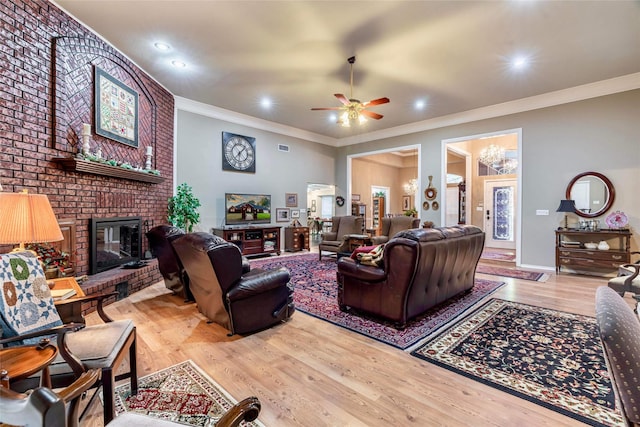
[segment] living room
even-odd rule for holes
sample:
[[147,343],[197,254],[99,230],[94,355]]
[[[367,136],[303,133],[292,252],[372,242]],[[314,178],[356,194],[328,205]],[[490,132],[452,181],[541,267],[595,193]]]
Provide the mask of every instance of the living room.
[[[145,228],[166,223],[167,201],[180,183],[188,183],[202,204],[196,230],[206,232],[223,225],[225,192],[270,194],[273,208],[287,208],[286,194],[297,194],[301,223],[307,224],[307,183],[335,184],[335,195],[345,198],[344,206],[334,205],[335,216],[350,214],[353,184],[351,170],[353,159],[365,154],[419,147],[419,188],[415,202],[420,220],[442,225],[446,172],[446,144],[455,140],[472,139],[514,130],[519,134],[518,213],[516,242],[519,267],[552,273],[555,267],[556,228],[563,226],[564,214],[555,212],[573,178],[590,170],[607,176],[616,192],[611,211],[625,212],[632,232],[630,251],[639,251],[640,206],[635,197],[640,176],[638,107],[640,103],[640,68],[599,81],[560,85],[551,98],[538,97],[424,122],[399,134],[382,132],[319,140],[314,134],[230,114],[214,106],[175,95],[120,51],[125,47],[110,44],[50,1],[14,0],[0,9],[1,20],[8,29],[3,35],[2,136],[1,191],[47,194],[58,219],[73,221],[76,275],[90,274],[90,219],[139,216]],[[191,358],[237,399],[256,394],[264,405],[259,419],[266,425],[380,425],[384,424],[511,425],[575,425],[579,421],[412,357],[407,353],[298,312],[287,323],[254,335],[226,337],[228,330],[206,321],[195,308],[156,284],[161,279],[153,262],[143,271],[152,277],[132,286],[127,297],[106,308],[116,317],[134,319],[139,335],[139,377]],[[607,283],[607,278],[566,273],[551,276],[546,283],[512,279],[492,296],[593,317],[595,289]],[[93,66],[100,67],[139,93],[139,139],[135,148],[97,134],[93,114]],[[126,178],[79,170],[83,162],[64,163],[83,149],[85,123],[91,124],[89,151],[101,150],[101,156],[143,168],[149,156],[157,175],[135,170]],[[229,172],[222,169],[222,132],[256,138],[256,173]],[[442,208],[420,210],[430,175]],[[120,278],[111,278],[96,287],[116,285]],[[99,412],[85,425],[101,425]],[[569,214],[573,226],[580,218]],[[628,55],[638,50],[637,41]],[[149,248],[144,238],[142,252]],[[99,322],[90,314],[88,322]]]

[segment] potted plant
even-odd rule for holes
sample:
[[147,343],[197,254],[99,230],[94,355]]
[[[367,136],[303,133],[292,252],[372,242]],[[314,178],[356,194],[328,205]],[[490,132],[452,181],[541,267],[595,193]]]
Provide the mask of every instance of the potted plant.
[[411,208],[409,209],[404,211],[404,214],[405,216],[416,217],[418,212],[417,211],[415,208]]
[[176,195],[168,198],[168,221],[173,225],[182,229],[186,232],[193,232],[193,226],[199,222],[199,214],[197,210],[201,205],[199,200],[194,195],[190,186],[185,183],[178,185]]

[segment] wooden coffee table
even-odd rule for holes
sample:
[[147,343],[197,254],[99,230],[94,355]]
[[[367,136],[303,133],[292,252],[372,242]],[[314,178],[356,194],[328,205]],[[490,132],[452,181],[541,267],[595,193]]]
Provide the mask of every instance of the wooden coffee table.
[[43,340],[40,344],[26,346],[12,347],[0,349],[0,384],[8,389],[11,381],[26,378],[40,371],[43,371],[41,377],[41,386],[51,388],[51,380],[48,367],[58,354],[58,349],[47,340]]

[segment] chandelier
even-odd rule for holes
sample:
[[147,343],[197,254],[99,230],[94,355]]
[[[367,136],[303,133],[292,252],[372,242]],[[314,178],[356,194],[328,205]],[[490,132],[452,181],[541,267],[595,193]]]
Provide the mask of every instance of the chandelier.
[[485,165],[490,166],[503,162],[505,159],[505,149],[497,145],[491,144],[491,145],[482,149],[479,154],[478,160]]
[[410,179],[408,183],[404,185],[404,189],[406,194],[414,194],[417,192],[418,188],[418,181],[415,177],[414,179]]

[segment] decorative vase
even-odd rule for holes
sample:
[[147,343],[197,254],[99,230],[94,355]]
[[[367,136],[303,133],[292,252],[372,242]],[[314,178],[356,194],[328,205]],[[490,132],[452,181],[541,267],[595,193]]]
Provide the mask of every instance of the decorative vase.
[[58,269],[56,268],[47,268],[45,271],[45,278],[49,280],[52,279],[53,279],[58,277]]
[[607,242],[603,240],[604,241],[600,241],[597,247],[599,251],[600,250],[609,250],[610,248],[610,247]]

